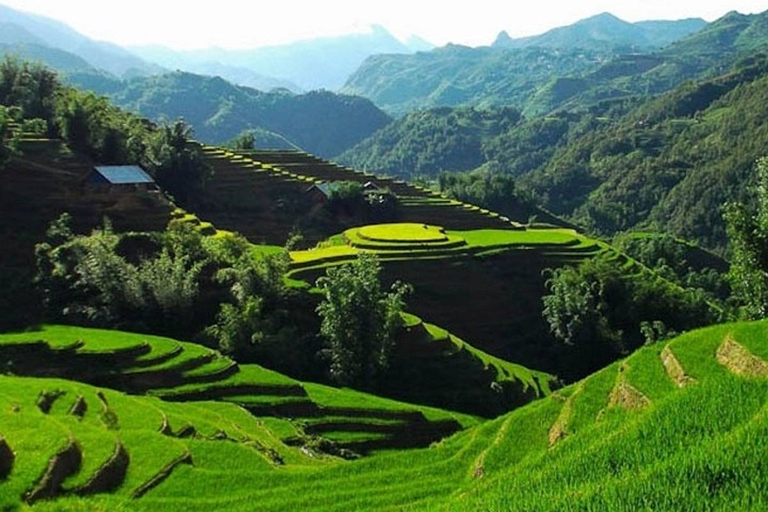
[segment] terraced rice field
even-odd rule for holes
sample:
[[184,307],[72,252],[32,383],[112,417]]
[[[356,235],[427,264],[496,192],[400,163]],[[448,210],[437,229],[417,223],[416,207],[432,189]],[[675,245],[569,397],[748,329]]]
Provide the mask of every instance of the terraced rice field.
[[[257,418],[234,404],[215,402],[171,403],[65,380],[0,376],[0,504],[11,508],[25,502],[47,509],[110,509],[259,510],[440,509],[463,510],[764,510],[768,504],[765,476],[768,462],[768,376],[767,321],[723,325],[691,332],[668,342],[648,346],[586,379],[492,421],[486,421],[424,449],[386,451],[350,462],[282,442],[293,426],[278,418]],[[307,395],[336,409],[360,409],[370,398],[307,384]],[[371,433],[396,422],[397,403],[376,405],[382,414],[368,424]],[[338,430],[338,438],[353,443],[358,435]],[[327,431],[310,417],[304,428]],[[328,425],[342,426],[346,420],[334,415]]]

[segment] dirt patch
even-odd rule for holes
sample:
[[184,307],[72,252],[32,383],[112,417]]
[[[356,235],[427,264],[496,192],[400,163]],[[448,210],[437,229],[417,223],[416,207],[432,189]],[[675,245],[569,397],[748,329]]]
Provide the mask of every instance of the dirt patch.
[[84,397],[81,395],[77,397],[77,398],[69,410],[68,413],[82,419],[87,411],[88,407],[87,403]]
[[548,432],[549,448],[553,447],[556,443],[565,438],[569,434],[568,429],[570,421],[572,416],[573,402],[579,391],[577,390],[566,399],[564,401],[560,413]]
[[175,468],[182,464],[193,464],[191,453],[188,451],[167,465],[155,475],[131,493],[131,498],[139,498],[155,487],[161,484],[165,479],[169,477]]
[[768,363],[764,360],[754,355],[747,349],[735,341],[729,333],[716,351],[716,358],[719,363],[724,366],[732,372],[740,376],[768,378]]
[[695,382],[695,379],[686,374],[684,369],[669,347],[669,345],[665,346],[660,355],[663,366],[668,377],[680,388],[684,387]]
[[650,401],[644,394],[628,383],[624,379],[620,378],[610,393],[609,398],[608,407],[622,407],[629,410],[636,410],[641,409],[649,405]]
[[483,464],[483,460],[479,459],[481,460],[476,461],[476,463],[472,473],[473,478],[478,479],[483,478],[485,474],[484,466]]

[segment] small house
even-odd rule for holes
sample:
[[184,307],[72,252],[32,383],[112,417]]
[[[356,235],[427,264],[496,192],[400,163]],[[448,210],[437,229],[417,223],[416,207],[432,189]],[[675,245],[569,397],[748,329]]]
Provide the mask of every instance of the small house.
[[119,165],[115,166],[96,166],[87,176],[85,180],[86,185],[109,188],[110,189],[135,189],[154,190],[157,188],[153,179],[139,165]]

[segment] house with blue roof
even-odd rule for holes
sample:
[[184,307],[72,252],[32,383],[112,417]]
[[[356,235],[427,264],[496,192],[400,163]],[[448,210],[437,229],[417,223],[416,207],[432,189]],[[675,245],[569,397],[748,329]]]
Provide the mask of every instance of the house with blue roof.
[[138,165],[118,165],[114,166],[96,166],[86,177],[86,184],[93,185],[124,186],[137,186],[141,188],[156,188],[156,185],[151,176]]

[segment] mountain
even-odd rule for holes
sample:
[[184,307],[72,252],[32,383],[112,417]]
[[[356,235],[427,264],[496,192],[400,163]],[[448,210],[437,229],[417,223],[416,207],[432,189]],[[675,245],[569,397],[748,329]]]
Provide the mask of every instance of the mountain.
[[543,47],[548,48],[580,48],[597,50],[610,48],[620,51],[648,51],[663,47],[705,27],[707,23],[701,19],[691,19],[675,21],[651,21],[635,23],[626,22],[609,13],[602,13],[567,26],[556,28],[536,36],[513,39],[505,31],[499,35],[493,45],[497,48]]
[[480,109],[465,107],[453,109],[442,107],[409,113],[387,125],[353,148],[337,157],[338,161],[353,168],[368,169],[384,175],[390,175],[409,180],[419,177],[436,177],[442,170],[457,171],[469,171],[481,166],[485,161],[483,147],[485,142],[503,133],[522,120],[519,111],[506,107]]
[[[491,48],[460,48],[451,46],[413,56],[376,56],[368,59],[350,79],[341,91],[369,98],[391,114],[402,114],[412,109],[439,106],[479,105],[510,105],[519,108],[528,116],[537,116],[560,110],[572,110],[588,107],[601,101],[638,95],[661,94],[688,80],[715,76],[727,69],[739,56],[768,46],[768,13],[749,15],[731,13],[657,51],[639,51],[631,45],[641,41],[628,36],[644,34],[647,40],[663,41],[662,32],[668,42],[699,26],[699,21],[625,23],[610,15],[604,14],[540,36],[536,46],[528,45],[533,39],[514,40],[503,34]],[[502,48],[511,41],[518,41],[519,47]],[[616,45],[623,40],[624,48]]]
[[408,55],[376,55],[368,58],[346,83],[340,92],[366,97],[390,114],[401,115],[411,110],[441,106],[477,105],[524,105],[542,85],[555,77],[586,72],[595,69],[610,57],[604,52],[576,49],[564,51],[544,48],[527,48],[504,50],[487,47],[474,48],[451,44],[434,50]]
[[101,69],[119,77],[155,73],[162,70],[159,66],[148,63],[118,45],[93,40],[79,33],[65,24],[49,18],[16,10],[0,4],[0,42],[11,45],[30,44],[45,46],[77,55],[87,62],[92,67]]
[[418,175],[435,177],[442,170],[469,170],[493,161],[516,178],[518,189],[537,199],[541,206],[605,237],[628,229],[656,228],[720,251],[725,247],[725,229],[721,213],[722,203],[747,198],[754,161],[764,155],[768,140],[764,121],[768,99],[763,92],[768,89],[768,58],[760,52],[737,62],[718,76],[687,83],[657,97],[606,101],[588,109],[514,121],[496,132],[479,130],[466,108],[437,108],[405,115],[339,157],[345,163],[410,179]]
[[75,54],[33,42],[25,43],[18,42],[12,43],[0,42],[0,54],[14,57],[19,59],[40,62],[51,68],[56,70],[64,74],[72,72],[85,72],[96,73],[97,69],[81,57]]
[[168,69],[181,70],[199,75],[218,76],[232,83],[265,91],[280,88],[286,89],[296,93],[303,92],[302,88],[295,83],[258,72],[248,66],[247,59],[243,59],[243,63],[233,64],[226,64],[227,58],[218,59],[229,52],[222,49],[216,51],[217,55],[213,55],[213,50],[197,51],[180,51],[165,47],[153,45],[154,46],[131,47],[133,52]]
[[125,82],[113,91],[106,91],[113,102],[119,106],[154,120],[183,118],[194,127],[195,137],[208,143],[222,143],[247,130],[262,128],[274,133],[307,151],[329,157],[348,149],[389,122],[390,118],[366,99],[336,94],[326,91],[316,91],[298,95],[286,90],[264,92],[232,84],[219,77],[209,77],[178,71],[173,73],[148,77],[138,77]]
[[414,38],[403,44],[382,26],[374,25],[367,32],[304,40],[288,44],[241,50],[229,50],[218,48],[209,48],[201,50],[175,51],[166,48],[146,47],[132,48],[136,53],[146,59],[170,68],[210,74],[214,62],[221,77],[241,85],[258,86],[257,82],[247,81],[243,76],[244,69],[259,76],[272,77],[282,82],[275,86],[284,87],[295,91],[320,89],[337,90],[368,56],[376,54],[408,54],[416,50],[431,49],[431,45],[422,39]]

